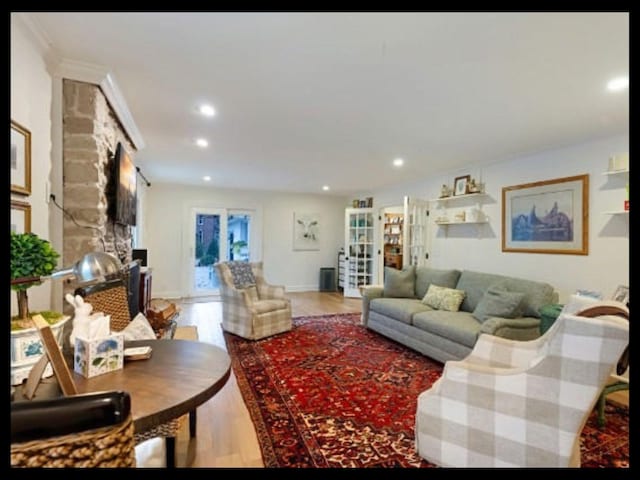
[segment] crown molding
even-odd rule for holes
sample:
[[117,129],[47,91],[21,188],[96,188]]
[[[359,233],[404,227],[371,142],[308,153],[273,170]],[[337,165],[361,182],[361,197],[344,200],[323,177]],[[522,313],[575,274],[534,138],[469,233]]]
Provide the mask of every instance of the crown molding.
[[59,77],[94,84],[99,86],[133,144],[136,150],[141,150],[145,145],[144,140],[135,122],[124,97],[117,83],[113,74],[105,67],[98,65],[67,59],[62,59],[58,64],[54,74]]
[[27,29],[35,43],[42,53],[45,53],[52,49],[52,42],[45,31],[35,19],[26,12],[12,12],[11,15],[12,20],[17,20]]

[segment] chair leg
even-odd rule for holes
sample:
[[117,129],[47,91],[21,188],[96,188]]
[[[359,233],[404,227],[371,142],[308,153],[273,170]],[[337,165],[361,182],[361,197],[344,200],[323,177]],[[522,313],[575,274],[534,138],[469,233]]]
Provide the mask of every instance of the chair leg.
[[605,425],[605,413],[606,393],[603,391],[598,399],[597,406],[597,416],[598,426],[602,429]]
[[166,468],[175,468],[176,464],[175,459],[176,451],[176,447],[175,443],[176,441],[175,437],[165,437],[166,457]]
[[196,417],[196,409],[195,409],[189,412],[189,427],[190,437],[193,438],[196,436],[196,422],[197,418]]

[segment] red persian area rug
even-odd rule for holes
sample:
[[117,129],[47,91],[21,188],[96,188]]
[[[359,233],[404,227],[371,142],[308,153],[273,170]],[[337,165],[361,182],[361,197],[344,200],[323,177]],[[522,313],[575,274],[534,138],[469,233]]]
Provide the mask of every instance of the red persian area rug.
[[[391,467],[433,467],[417,455],[414,443],[414,425],[417,397],[440,377],[442,370],[441,364],[361,326],[359,313],[293,318],[293,329],[289,332],[257,341],[249,341],[228,333],[224,334],[237,382],[254,423],[261,448],[265,467],[326,467],[330,468]],[[582,467],[629,467],[628,426],[628,409],[607,405],[606,427],[602,430],[597,427],[595,412],[590,417],[582,435]]]

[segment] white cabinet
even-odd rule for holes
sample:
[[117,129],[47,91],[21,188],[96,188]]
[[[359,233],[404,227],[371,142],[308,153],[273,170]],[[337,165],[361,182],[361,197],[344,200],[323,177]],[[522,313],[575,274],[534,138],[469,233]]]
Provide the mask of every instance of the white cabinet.
[[374,233],[377,227],[377,219],[372,208],[346,208],[345,213],[345,270],[344,297],[361,297],[360,287],[373,284],[375,277]]
[[434,223],[440,227],[447,227],[453,225],[469,224],[480,225],[488,222],[488,219],[482,210],[482,205],[487,193],[473,193],[446,197],[430,200],[435,205],[434,214]]

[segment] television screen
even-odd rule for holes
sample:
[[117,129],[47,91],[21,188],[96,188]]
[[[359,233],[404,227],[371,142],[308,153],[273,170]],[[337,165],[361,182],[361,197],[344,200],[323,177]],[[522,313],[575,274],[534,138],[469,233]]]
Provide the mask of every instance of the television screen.
[[136,225],[136,169],[128,153],[125,149],[121,142],[117,143],[113,166],[112,191],[109,214],[111,219],[116,223],[127,225]]

